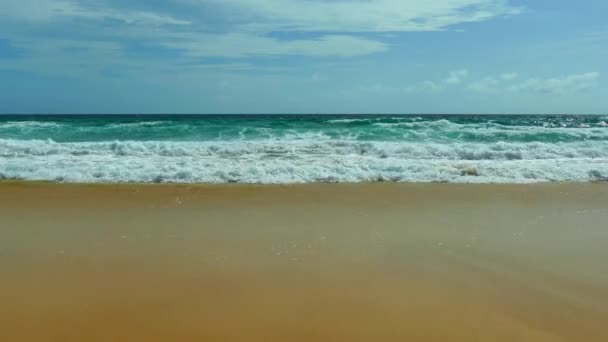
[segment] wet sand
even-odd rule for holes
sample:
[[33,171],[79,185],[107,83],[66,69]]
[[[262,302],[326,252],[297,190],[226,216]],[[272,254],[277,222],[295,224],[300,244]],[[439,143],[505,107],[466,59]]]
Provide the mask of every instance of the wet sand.
[[476,185],[432,184],[389,184],[270,186],[83,185],[0,182],[0,341],[147,341],[608,341],[608,184]]

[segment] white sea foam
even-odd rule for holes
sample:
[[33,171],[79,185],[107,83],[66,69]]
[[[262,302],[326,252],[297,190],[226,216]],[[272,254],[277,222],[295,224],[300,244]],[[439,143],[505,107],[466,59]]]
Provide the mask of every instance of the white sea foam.
[[51,128],[60,127],[62,124],[54,122],[34,121],[8,121],[6,122],[0,122],[0,128],[5,129],[12,129],[17,128],[21,129],[36,128]]
[[334,119],[326,121],[329,123],[340,124],[346,123],[363,122],[367,122],[379,120],[380,119],[374,118],[364,118],[360,119]]
[[318,134],[305,139],[301,136],[279,139],[190,142],[154,141],[143,142],[133,141],[58,143],[51,140],[24,140],[0,139],[0,178],[78,182],[143,182],[224,183],[229,182],[258,183],[353,182],[377,181],[429,182],[520,183],[554,181],[595,181],[608,179],[608,141],[581,141],[566,143],[463,143],[365,142],[350,140],[333,140]]
[[[602,123],[597,124],[600,127],[593,127],[589,125],[580,125],[576,128],[570,127],[550,127],[546,126],[542,127],[530,126],[507,126],[495,123],[469,124],[459,124],[443,119],[441,120],[417,122],[372,123],[372,126],[379,127],[388,131],[399,132],[404,132],[406,134],[418,134],[421,138],[433,140],[433,136],[446,138],[446,133],[456,133],[459,135],[467,134],[474,135],[479,138],[484,137],[491,141],[495,141],[501,137],[507,137],[528,136],[533,139],[538,139],[539,135],[549,135],[558,136],[563,139],[580,140],[580,141],[591,140],[608,140],[608,131]],[[408,130],[403,131],[402,128],[408,128]]]
[[137,122],[117,123],[108,125],[109,127],[116,128],[133,128],[142,127],[161,126],[171,124],[171,122],[167,121],[140,121],[142,122]]

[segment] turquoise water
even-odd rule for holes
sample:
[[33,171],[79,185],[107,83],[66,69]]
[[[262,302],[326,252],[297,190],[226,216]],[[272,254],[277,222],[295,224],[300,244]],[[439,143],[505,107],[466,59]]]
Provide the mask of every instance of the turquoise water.
[[[535,141],[550,142],[575,141],[586,139],[602,141],[608,139],[606,130],[608,118],[600,116],[451,116],[370,116],[361,117],[328,116],[194,116],[96,116],[72,117],[68,116],[26,117],[0,117],[0,138],[26,140],[36,139],[43,140],[51,139],[57,142],[74,142],[120,140],[145,141],[210,141],[233,140],[257,140],[271,138],[289,137],[294,134],[319,133],[331,139],[352,138],[361,141],[418,141],[422,139],[445,142],[494,142],[498,141],[529,142]],[[584,131],[578,128],[591,128]]]
[[364,116],[291,115],[277,116],[165,116],[0,116],[0,178],[80,182],[141,182],[220,183],[231,182],[254,183],[359,182],[366,181],[439,182],[478,182],[511,183],[554,181],[595,181],[608,179],[608,117],[576,115],[566,116],[469,116],[465,115],[395,116],[368,115]]

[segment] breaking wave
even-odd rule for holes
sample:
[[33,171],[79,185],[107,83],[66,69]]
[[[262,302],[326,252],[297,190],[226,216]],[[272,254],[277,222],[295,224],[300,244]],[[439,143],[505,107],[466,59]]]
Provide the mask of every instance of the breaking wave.
[[556,181],[608,181],[608,127],[606,117],[593,116],[380,116],[344,117],[311,116],[183,117],[170,115],[163,117],[71,117],[36,119],[0,119],[0,179],[41,180],[75,182],[280,183],[389,181],[408,182],[521,183]]
[[[0,139],[0,178],[81,182],[143,182],[224,183],[229,182],[252,183],[360,182],[376,181],[510,183],[557,181],[596,181],[608,176],[608,142],[548,143],[513,143],[497,142],[492,144],[474,143],[447,144],[431,143],[365,142],[342,140],[299,140],[289,139],[279,140],[204,142],[132,141],[57,143],[51,140],[26,140]],[[477,171],[472,175],[465,171],[472,169]]]

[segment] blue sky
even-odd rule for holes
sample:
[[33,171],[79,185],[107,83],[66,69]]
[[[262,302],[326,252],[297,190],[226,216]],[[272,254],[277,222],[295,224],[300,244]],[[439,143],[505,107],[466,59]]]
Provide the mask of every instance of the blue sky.
[[0,0],[0,113],[607,113],[608,106],[608,0],[543,0],[533,1],[511,0],[88,0]]

